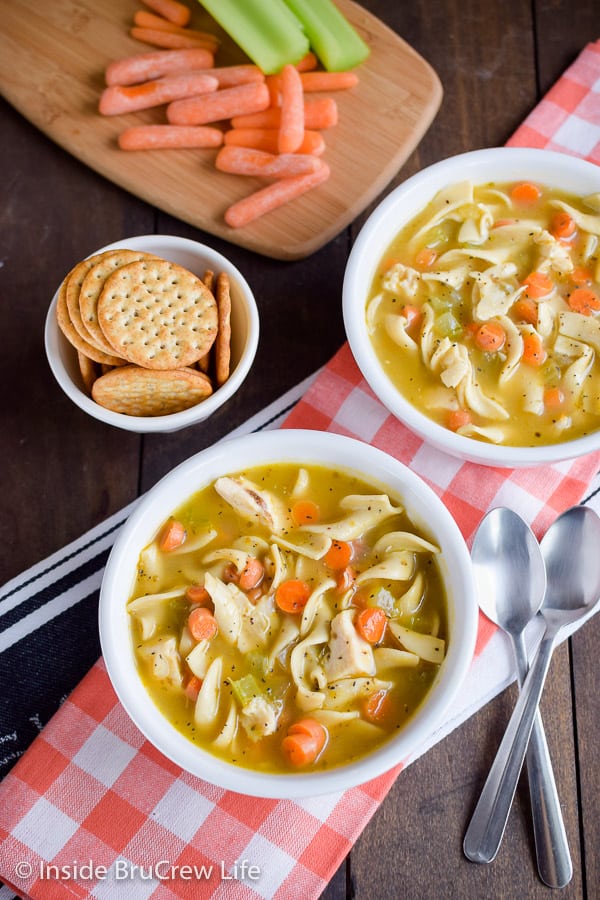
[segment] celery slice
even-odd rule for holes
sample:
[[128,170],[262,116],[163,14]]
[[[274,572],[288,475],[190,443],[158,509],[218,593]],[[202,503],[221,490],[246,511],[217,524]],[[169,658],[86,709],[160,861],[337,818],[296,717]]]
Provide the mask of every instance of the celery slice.
[[199,0],[200,4],[204,7],[231,37],[266,74],[277,72],[286,64],[298,62],[309,50],[309,41],[303,30],[302,25],[283,0]]
[[326,69],[332,71],[340,71],[354,68],[365,60],[371,51],[350,23],[331,0],[285,0],[288,6],[301,22],[308,37],[312,48]]

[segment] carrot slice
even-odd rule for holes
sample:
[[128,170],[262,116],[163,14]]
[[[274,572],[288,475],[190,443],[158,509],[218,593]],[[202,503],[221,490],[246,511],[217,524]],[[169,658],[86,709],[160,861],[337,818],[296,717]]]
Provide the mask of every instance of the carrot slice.
[[515,203],[524,204],[532,204],[538,201],[541,195],[541,190],[536,184],[529,182],[521,182],[513,187],[511,191],[511,198]]
[[241,200],[229,207],[225,213],[225,221],[230,227],[235,228],[243,227],[261,216],[277,208],[325,182],[330,174],[330,170],[326,163],[322,162],[320,166],[315,172],[305,175],[281,179]]
[[212,600],[209,593],[205,587],[197,584],[192,584],[186,590],[186,599],[191,603],[203,606],[206,606],[212,603]]
[[238,85],[215,91],[208,103],[208,94],[187,98],[170,103],[167,109],[167,119],[171,124],[190,125],[200,125],[228,119],[241,113],[248,113],[266,109],[269,103],[269,92],[264,82],[257,82]]
[[190,612],[187,622],[188,628],[192,636],[196,641],[209,640],[217,634],[218,630],[217,620],[210,610],[205,607],[196,607]]
[[401,314],[407,319],[406,329],[409,330],[417,328],[420,324],[422,319],[422,311],[419,307],[409,304],[404,304],[401,309]]
[[471,413],[467,410],[463,408],[449,411],[446,417],[446,426],[448,429],[456,432],[461,428],[471,423],[472,419]]
[[296,768],[307,766],[316,760],[319,752],[318,745],[315,739],[307,734],[299,733],[288,735],[284,738],[281,744],[281,748],[284,755],[290,764]]
[[564,240],[569,239],[575,234],[576,228],[576,224],[573,218],[565,211],[562,210],[555,213],[552,218],[550,230],[552,235],[558,239]]
[[306,734],[313,738],[316,742],[320,751],[326,743],[327,733],[323,725],[314,718],[306,717],[291,724],[288,729],[288,735],[295,734]]
[[171,519],[166,525],[159,540],[159,548],[164,552],[172,551],[183,544],[187,536],[187,532],[184,525],[179,520]]
[[356,629],[360,635],[362,637],[371,644],[376,644],[380,642],[384,635],[387,624],[387,617],[384,611],[377,607],[369,607],[360,611],[356,619]]
[[247,591],[257,588],[263,580],[265,572],[263,564],[258,558],[249,556],[239,576],[238,585],[242,590]]
[[415,264],[422,268],[430,268],[437,258],[437,253],[433,248],[425,246],[419,250],[415,256]]
[[584,315],[589,316],[594,312],[600,310],[600,298],[595,292],[588,288],[584,287],[578,287],[568,296],[567,301],[572,310]]
[[141,0],[145,5],[164,18],[179,26],[184,27],[189,23],[191,15],[190,9],[178,0]]
[[506,333],[504,327],[498,322],[493,319],[482,324],[477,331],[475,335],[475,341],[479,348],[486,352],[495,352],[499,350],[504,346],[506,339]]
[[523,321],[536,327],[538,322],[538,314],[537,305],[532,299],[525,297],[520,297],[515,303],[513,307],[516,317],[519,321]]
[[310,596],[311,590],[307,582],[299,579],[289,579],[279,584],[275,594],[275,601],[277,606],[284,612],[294,614],[302,612]]
[[343,569],[349,564],[353,554],[353,549],[351,544],[345,541],[337,540],[333,540],[331,545],[324,557],[325,564],[330,568],[338,570]]
[[196,701],[202,685],[201,679],[196,676],[191,676],[184,688],[184,691],[187,697],[194,702]]
[[353,585],[356,578],[356,574],[354,570],[351,566],[347,566],[339,571],[336,578],[336,591],[338,594],[342,594],[349,590]]
[[557,409],[561,407],[564,402],[565,397],[563,391],[557,387],[547,388],[544,392],[544,406],[548,409]]
[[310,500],[299,500],[292,506],[291,513],[292,519],[295,525],[299,526],[304,524],[308,524],[318,522],[320,518],[320,508],[316,503]]
[[583,267],[575,267],[569,276],[575,285],[582,287],[589,286],[593,281],[593,277],[591,271]]
[[286,64],[281,71],[281,115],[279,128],[278,149],[280,153],[294,153],[302,142],[304,131],[304,98],[301,77],[294,65]]
[[554,289],[554,283],[551,278],[544,273],[537,271],[533,271],[523,279],[523,285],[525,285],[525,294],[530,297],[535,299],[539,299],[549,294]]
[[394,712],[394,707],[390,692],[383,690],[374,693],[364,701],[362,709],[364,717],[371,722],[378,724],[392,719]]
[[534,333],[528,333],[523,336],[523,346],[522,361],[529,365],[535,366],[539,366],[543,364],[548,356],[540,337]]

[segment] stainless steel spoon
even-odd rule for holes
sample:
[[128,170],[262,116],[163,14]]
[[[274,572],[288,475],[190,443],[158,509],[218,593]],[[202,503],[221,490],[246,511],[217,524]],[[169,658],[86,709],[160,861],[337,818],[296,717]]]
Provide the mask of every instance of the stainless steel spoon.
[[[531,529],[516,512],[500,506],[490,511],[481,522],[475,536],[471,553],[479,597],[479,604],[484,613],[511,637],[519,683],[523,684],[528,668],[527,652],[524,635],[525,628],[538,612],[543,602],[546,589],[546,569],[540,547]],[[538,870],[542,880],[551,887],[563,887],[571,880],[573,869],[555,781],[541,718],[538,713],[535,718],[527,754],[527,765]],[[475,857],[469,855],[472,848],[466,847],[465,852],[473,862],[489,863],[492,859],[483,858],[479,847]]]
[[546,625],[545,632],[526,679],[464,838],[465,853],[470,858],[494,859],[499,848],[523,763],[535,716],[555,644],[561,630],[591,613],[600,598],[600,519],[593,510],[582,506],[570,508],[554,522],[542,541],[542,551],[547,571],[548,585],[541,613]]

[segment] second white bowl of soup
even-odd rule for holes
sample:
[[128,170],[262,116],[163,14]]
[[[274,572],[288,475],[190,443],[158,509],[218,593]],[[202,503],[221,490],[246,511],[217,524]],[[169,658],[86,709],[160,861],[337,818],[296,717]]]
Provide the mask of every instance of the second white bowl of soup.
[[399,462],[366,444],[333,434],[285,430],[228,441],[192,457],[159,482],[143,499],[116,542],[106,568],[100,599],[100,636],[107,669],[121,702],[138,727],[159,750],[185,770],[227,789],[264,797],[301,797],[342,790],[374,778],[406,759],[441,723],[470,665],[478,623],[469,554],[455,522],[434,492]]
[[421,171],[392,192],[367,220],[351,252],[344,280],[343,299],[345,328],[353,354],[371,388],[397,418],[435,447],[464,459],[496,466],[530,466],[576,457],[600,448],[600,168],[583,160],[550,151],[495,147],[456,156]]

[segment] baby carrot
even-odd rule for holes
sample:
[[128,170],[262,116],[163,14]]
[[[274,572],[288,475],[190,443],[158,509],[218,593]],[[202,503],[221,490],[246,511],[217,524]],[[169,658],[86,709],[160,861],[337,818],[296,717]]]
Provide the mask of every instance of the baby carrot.
[[294,614],[302,612],[310,596],[310,587],[307,582],[297,579],[290,579],[280,583],[277,588],[275,594],[275,601],[278,608],[287,613]]
[[353,554],[353,549],[351,544],[345,541],[333,540],[331,545],[324,558],[324,562],[329,568],[336,569],[344,569],[349,563]]
[[178,49],[201,47],[209,50],[214,51],[216,44],[214,39],[201,39],[185,32],[177,33],[166,31],[159,29],[141,28],[134,25],[130,30],[130,36],[136,40],[161,48]]
[[118,142],[121,149],[130,151],[156,149],[183,148],[200,148],[219,147],[223,141],[223,134],[220,129],[208,126],[184,126],[155,124],[135,126],[127,129],[119,135]]
[[167,119],[171,124],[194,125],[206,124],[227,119],[245,112],[264,110],[269,104],[269,93],[265,84],[256,82],[237,86],[215,91],[209,101],[209,94],[175,101],[167,107]]
[[535,333],[528,333],[523,335],[523,344],[522,361],[528,365],[539,366],[543,364],[547,357],[547,353],[543,345],[541,338]]
[[387,624],[387,617],[384,611],[377,607],[368,607],[360,611],[357,616],[355,626],[357,631],[364,640],[374,645],[378,643],[382,640]]
[[159,540],[159,547],[161,551],[166,552],[172,551],[182,545],[186,539],[187,533],[184,525],[179,520],[171,519],[164,528]]
[[359,81],[357,74],[350,71],[331,72],[313,71],[301,73],[301,80],[304,92],[332,91],[349,89],[357,85]]
[[248,557],[246,563],[239,576],[238,585],[243,591],[252,590],[260,585],[264,577],[264,566],[258,558],[254,557]]
[[213,66],[214,58],[211,52],[202,48],[195,47],[181,50],[164,50],[152,51],[118,60],[108,65],[105,74],[106,85],[128,85],[159,78],[163,76],[175,73],[188,72],[199,69],[205,70]]
[[217,80],[200,72],[194,72],[186,75],[175,75],[171,77],[129,86],[113,85],[105,88],[101,96],[99,106],[100,113],[104,115],[118,115],[149,108],[168,103],[172,101],[183,102],[182,98],[193,96],[196,100],[203,92],[216,92],[218,85]]
[[287,153],[273,154],[250,148],[230,146],[225,146],[219,152],[215,160],[216,168],[221,171],[240,175],[274,177],[280,178],[308,174],[315,171],[320,164],[317,158],[309,154]]
[[318,522],[320,518],[320,510],[318,505],[314,502],[310,500],[299,500],[292,506],[291,515],[293,521],[296,526]]
[[527,297],[520,297],[515,303],[513,307],[517,320],[526,322],[536,327],[538,322],[538,315],[537,304],[531,299]]
[[315,54],[310,50],[306,55],[299,60],[295,65],[296,69],[300,72],[310,71],[316,68],[318,64],[318,60]]
[[550,230],[552,235],[559,240],[568,240],[573,236],[576,230],[576,223],[569,213],[561,210],[555,213],[552,218]]
[[167,32],[194,39],[204,44],[210,44],[215,52],[218,49],[219,41],[217,37],[211,33],[198,31],[193,29],[180,27],[159,16],[157,16],[144,10],[138,10],[134,15],[134,24],[136,27]]
[[[335,126],[338,120],[338,108],[336,102],[331,98],[313,98],[304,101],[304,126],[308,129],[322,130]],[[277,107],[272,107],[256,114],[233,116],[231,124],[233,128],[279,128],[281,121],[281,109]]]
[[189,23],[191,15],[190,9],[184,4],[175,0],[141,0],[145,5],[164,18],[179,26],[184,27]]
[[301,77],[294,65],[286,64],[281,71],[281,99],[278,149],[280,153],[294,153],[302,142],[304,131],[304,98]]
[[218,630],[217,620],[211,611],[205,607],[196,607],[190,612],[187,622],[188,628],[192,636],[196,641],[209,640],[217,634]]
[[[252,148],[274,154],[278,152],[278,129],[252,128],[233,128],[225,132],[224,139],[224,144],[230,146],[236,146]],[[325,142],[322,136],[318,131],[310,130],[305,130],[302,143],[295,153],[311,154],[319,157],[325,151]]]
[[525,294],[534,299],[539,299],[549,294],[554,289],[554,283],[550,277],[544,273],[539,271],[534,271],[525,277],[522,283],[525,287]]
[[567,301],[572,310],[584,315],[589,316],[594,312],[600,310],[600,297],[591,289],[584,287],[578,287],[568,296]]
[[261,70],[256,66],[252,64],[241,64],[237,65],[225,66],[210,68],[206,68],[206,73],[217,79],[220,88],[230,87],[246,83],[265,81],[265,77]]
[[541,190],[536,184],[529,182],[523,182],[514,186],[511,192],[511,197],[514,202],[521,204],[532,204],[538,201],[541,195]]
[[239,201],[228,208],[225,213],[225,221],[230,227],[235,228],[243,227],[261,216],[300,196],[304,193],[322,184],[329,178],[330,170],[326,163],[322,162],[320,167],[311,174],[281,179]]
[[475,335],[475,341],[479,348],[486,352],[494,352],[499,350],[503,347],[506,340],[506,333],[502,325],[493,319],[482,324],[477,331]]
[[449,411],[446,418],[446,427],[450,430],[456,432],[460,429],[471,423],[472,419],[471,413],[467,410],[463,408]]

